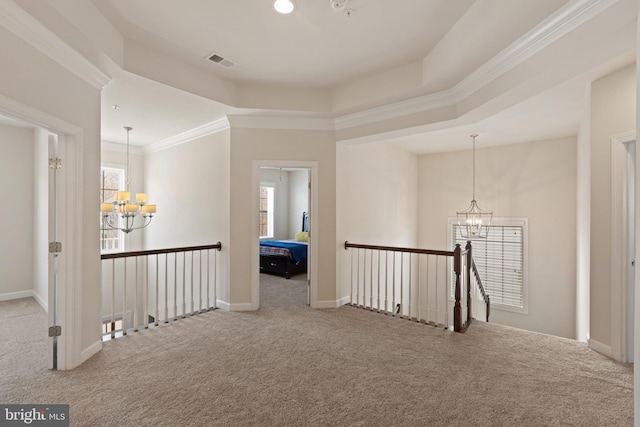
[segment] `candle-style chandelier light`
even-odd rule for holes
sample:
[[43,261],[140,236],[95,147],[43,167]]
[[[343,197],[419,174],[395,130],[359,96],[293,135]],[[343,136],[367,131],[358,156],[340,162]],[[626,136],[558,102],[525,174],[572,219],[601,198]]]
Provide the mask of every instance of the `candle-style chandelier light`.
[[484,211],[478,207],[477,201],[475,199],[475,140],[478,135],[473,133],[470,137],[473,139],[473,168],[472,172],[473,176],[473,185],[472,200],[470,205],[465,211],[457,212],[457,216],[458,224],[462,238],[469,239],[486,238],[488,233],[492,217],[492,212]]
[[[125,191],[117,191],[113,202],[101,203],[101,208],[103,229],[121,230],[125,233],[129,233],[134,230],[143,228],[149,225],[156,211],[156,204],[147,204],[147,197],[146,193],[136,193],[135,197],[135,201],[131,200],[130,185],[130,168],[129,151],[130,147],[129,134],[132,128],[128,126],[123,127],[127,133],[127,160],[125,182]],[[136,221],[137,217],[142,217],[142,221]]]

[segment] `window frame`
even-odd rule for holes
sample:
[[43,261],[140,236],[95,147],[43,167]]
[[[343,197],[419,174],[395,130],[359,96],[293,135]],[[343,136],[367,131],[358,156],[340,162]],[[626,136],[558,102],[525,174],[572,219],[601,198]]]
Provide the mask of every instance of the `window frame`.
[[[258,235],[261,240],[268,239],[275,239],[275,212],[276,184],[271,182],[267,182],[261,181],[259,188],[259,198],[262,187],[266,187],[272,189],[272,195],[271,200],[267,199],[268,206],[267,207],[267,228],[268,232],[266,236]],[[260,235],[260,214],[264,211],[260,207],[260,199],[258,205],[259,212],[258,213],[259,223],[258,225],[259,233]]]
[[[107,164],[103,163],[101,166],[100,176],[99,193],[99,197],[101,202],[103,202],[103,197],[102,174],[104,169],[108,169],[115,170],[119,171],[120,175],[120,181],[118,191],[122,191],[124,188],[126,176],[126,166],[118,164]],[[124,252],[126,251],[126,240],[123,232],[119,230],[118,235],[118,247],[114,249],[102,249],[103,245],[102,232],[100,238],[100,244],[101,254]],[[100,223],[102,224],[102,213],[101,215]],[[118,223],[120,226],[120,219],[118,219]]]
[[[528,222],[528,218],[524,217],[493,217],[491,223],[491,227],[507,227],[512,226],[522,227],[522,282],[521,287],[522,291],[522,307],[498,303],[492,297],[491,302],[491,308],[503,311],[524,314],[528,314],[529,295],[528,274],[528,249],[529,245],[528,240],[529,233]],[[453,217],[449,217],[447,227],[447,245],[453,250],[454,246],[452,232],[452,227],[458,225],[457,218]],[[452,290],[450,294],[450,300],[454,300],[453,291],[455,276],[453,273],[453,263],[451,263],[451,278]],[[472,249],[475,240],[483,240],[481,239],[472,239]],[[491,293],[487,291],[491,298]],[[465,246],[462,246],[463,251]]]

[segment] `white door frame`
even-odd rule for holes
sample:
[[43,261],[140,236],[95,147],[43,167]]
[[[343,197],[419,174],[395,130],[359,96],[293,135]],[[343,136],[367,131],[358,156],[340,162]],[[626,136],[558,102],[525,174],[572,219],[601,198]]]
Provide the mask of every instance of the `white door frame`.
[[[82,262],[81,264],[82,249],[79,243],[82,235],[82,214],[77,203],[83,168],[82,161],[83,134],[82,129],[61,119],[4,96],[0,95],[0,112],[5,115],[29,122],[58,135],[58,141],[61,145],[62,167],[58,175],[59,185],[63,193],[58,200],[58,237],[63,245],[58,260],[58,325],[62,327],[62,334],[58,339],[58,351],[57,370],[71,369],[81,364],[81,338],[82,326],[81,322],[82,294]],[[51,313],[51,301],[50,297],[49,312]],[[51,290],[52,283],[48,283]]]
[[308,277],[310,281],[310,304],[312,308],[317,308],[318,304],[317,276],[318,258],[318,240],[315,235],[319,221],[317,217],[318,207],[318,169],[319,165],[317,161],[254,160],[252,171],[252,190],[251,215],[252,231],[251,236],[252,240],[251,253],[251,309],[256,311],[259,307],[259,284],[260,280],[259,255],[259,203],[260,167],[305,168],[310,170],[311,184],[311,202],[309,208],[309,229],[311,233],[308,250]]
[[635,130],[615,135],[611,138],[611,355],[614,359],[626,363],[633,361],[633,337],[634,301],[633,294],[635,285],[631,283],[633,272],[631,265],[634,257],[635,247],[634,236],[629,235],[635,219],[634,214],[630,212],[630,201],[628,196],[629,174],[633,173],[628,163],[629,159],[628,144],[634,144],[636,139]]

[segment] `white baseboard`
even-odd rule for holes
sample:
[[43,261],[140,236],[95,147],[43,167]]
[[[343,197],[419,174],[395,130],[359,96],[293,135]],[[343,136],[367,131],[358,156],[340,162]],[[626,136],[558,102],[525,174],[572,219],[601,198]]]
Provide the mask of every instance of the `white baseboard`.
[[48,313],[48,305],[46,301],[38,295],[35,291],[31,290],[25,290],[27,291],[22,291],[7,293],[0,294],[0,301],[6,301],[31,297],[35,299],[42,308]]
[[33,295],[33,297],[38,303],[45,311],[46,312],[48,312],[48,304],[39,294],[34,291],[32,291]]
[[80,362],[81,364],[102,350],[102,341],[100,340],[91,345],[85,349],[81,352],[81,360]]
[[342,298],[338,300],[334,300],[318,301],[314,306],[314,308],[320,309],[329,308],[336,308],[349,303],[351,298],[347,296]]
[[340,306],[349,304],[351,301],[349,295],[338,300],[338,307]]
[[221,300],[217,300],[217,308],[227,311],[254,311],[258,309],[252,305],[254,304],[248,303],[229,303]]
[[7,301],[17,299],[32,297],[34,297],[34,292],[31,290],[25,290],[27,291],[22,291],[6,293],[0,294],[0,301]]
[[588,347],[593,350],[606,356],[612,358],[612,351],[611,346],[607,345],[605,345],[597,341],[592,339],[588,339]]

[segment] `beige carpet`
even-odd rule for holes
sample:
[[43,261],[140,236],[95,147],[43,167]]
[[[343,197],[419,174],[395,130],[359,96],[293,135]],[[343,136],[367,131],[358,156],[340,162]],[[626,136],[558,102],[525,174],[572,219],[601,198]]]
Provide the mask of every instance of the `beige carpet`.
[[[211,312],[107,342],[103,351],[72,372],[46,371],[39,341],[11,336],[3,325],[3,348],[0,363],[0,403],[70,403],[72,426],[516,426],[633,426],[632,366],[618,364],[576,342],[480,322],[474,323],[466,334],[458,334],[350,307],[324,310],[273,307],[253,312]],[[44,313],[38,319],[25,311],[22,321],[41,326]],[[33,334],[31,327],[21,326],[23,332]],[[2,303],[0,311],[12,310]]]
[[307,306],[308,297],[307,294],[307,277],[306,273],[293,276],[288,280],[280,276],[262,273],[260,276],[260,307],[264,308],[281,307],[302,307]]

